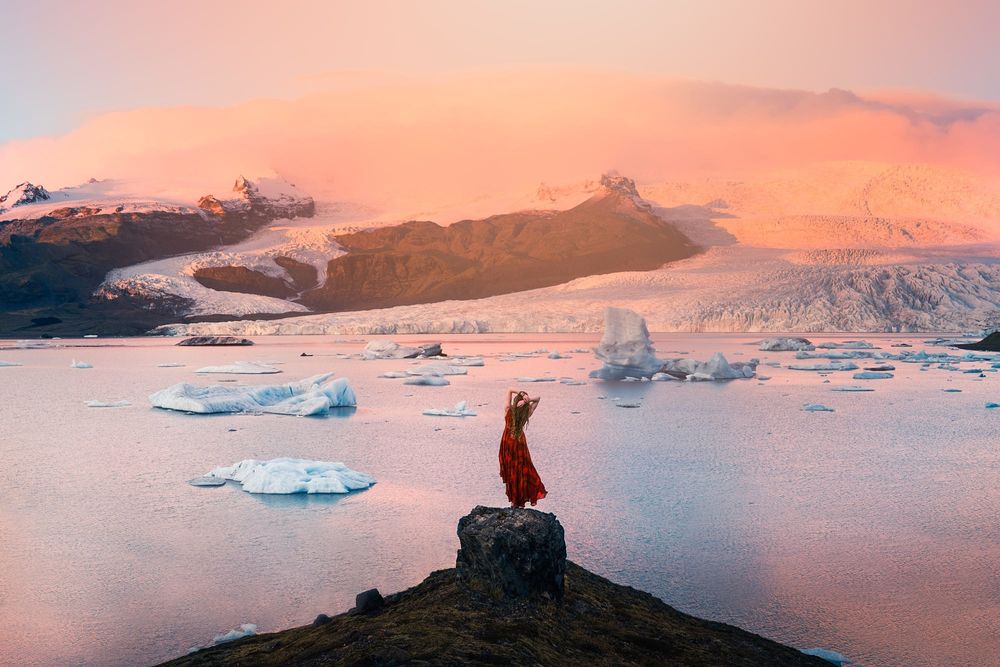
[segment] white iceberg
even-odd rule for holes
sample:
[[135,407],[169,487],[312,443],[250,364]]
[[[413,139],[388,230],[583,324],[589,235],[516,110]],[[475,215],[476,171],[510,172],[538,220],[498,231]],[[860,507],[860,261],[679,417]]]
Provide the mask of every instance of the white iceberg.
[[830,391],[845,392],[872,392],[875,390],[871,387],[851,386],[840,386],[836,387],[832,387]]
[[185,364],[173,362],[169,362],[165,363],[161,363],[156,366],[162,368],[171,368],[184,367]]
[[436,375],[420,375],[410,377],[403,382],[404,385],[425,386],[445,386],[450,385],[450,381],[443,377]]
[[281,373],[282,371],[272,366],[256,362],[238,361],[232,364],[215,366],[209,366],[201,368],[194,372],[204,374],[272,374]]
[[683,359],[665,363],[662,371],[670,375],[684,374],[687,381],[707,381],[737,379],[741,379],[753,377],[758,362],[755,358],[747,362],[735,362],[731,364],[727,361],[723,354],[717,352],[706,362],[702,362],[692,359]]
[[853,341],[835,342],[826,342],[818,344],[816,347],[824,349],[876,349],[875,345],[865,341],[857,340],[851,340]]
[[558,381],[563,385],[572,386],[586,385],[586,381],[569,378],[562,378]]
[[453,366],[480,367],[485,365],[483,357],[454,357],[449,359],[449,363]]
[[853,379],[863,380],[884,379],[890,379],[895,376],[889,372],[866,371],[853,374]]
[[556,360],[561,359],[570,359],[573,357],[570,355],[565,355],[561,354],[557,351],[553,351],[548,354],[548,358]]
[[466,367],[457,365],[441,363],[431,363],[413,368],[406,371],[409,376],[436,376],[459,375],[468,375],[468,370]]
[[526,383],[553,382],[557,379],[553,377],[540,377],[523,376],[515,378],[517,382]]
[[128,400],[111,401],[88,400],[84,402],[87,407],[98,408],[107,408],[126,407],[132,405]]
[[400,359],[437,356],[442,353],[440,344],[436,343],[413,347],[402,346],[392,341],[380,341],[376,340],[368,343],[362,352],[362,356],[365,360],[386,359]]
[[468,409],[466,401],[459,401],[453,408],[447,409],[437,409],[431,408],[423,410],[423,415],[432,416],[463,417],[470,416],[476,416],[477,413]]
[[605,323],[603,336],[600,343],[594,351],[596,356],[603,362],[603,368],[590,372],[590,377],[608,380],[617,380],[626,377],[650,377],[661,369],[663,364],[657,359],[644,318],[631,310],[612,307],[607,307],[604,314]]
[[4,361],[0,360],[0,367],[14,367],[21,366],[21,364],[20,363]]
[[81,369],[89,369],[94,367],[86,362],[73,359],[70,364],[70,368]]
[[762,340],[759,346],[759,350],[764,351],[811,351],[816,348],[809,340],[801,337],[775,337]]
[[834,412],[834,409],[824,405],[820,404],[808,404],[804,404],[802,410],[809,412]]
[[823,364],[792,364],[787,367],[792,370],[813,371],[844,371],[855,370],[859,367],[851,362],[832,362]]
[[364,473],[355,471],[338,462],[327,462],[283,457],[269,460],[246,459],[228,467],[219,467],[207,473],[205,477],[213,477],[240,482],[244,491],[261,494],[313,494],[326,493],[341,494],[368,488],[375,483],[375,479]]
[[302,416],[313,416],[327,414],[331,408],[356,406],[356,397],[346,378],[330,379],[334,373],[326,373],[288,384],[252,386],[221,386],[217,385],[203,386],[180,383],[150,395],[149,399],[154,407],[200,414],[224,413],[261,412]]
[[396,379],[411,377],[408,373],[404,371],[387,371],[377,376],[381,378]]

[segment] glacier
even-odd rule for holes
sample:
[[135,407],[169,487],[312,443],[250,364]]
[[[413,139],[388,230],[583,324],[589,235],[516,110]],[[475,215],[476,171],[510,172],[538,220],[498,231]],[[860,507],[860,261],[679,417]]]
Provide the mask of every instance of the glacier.
[[204,476],[235,481],[241,483],[243,491],[260,494],[328,494],[344,494],[356,490],[367,489],[375,483],[375,479],[367,474],[355,471],[339,462],[327,462],[284,457],[268,460],[245,459],[230,466],[215,468]]
[[315,416],[327,414],[331,408],[357,406],[356,395],[346,378],[330,379],[334,373],[324,373],[296,382],[280,385],[238,386],[220,386],[216,385],[200,386],[187,383],[179,383],[150,395],[149,399],[154,407],[198,414],[229,413],[268,413],[301,416]]

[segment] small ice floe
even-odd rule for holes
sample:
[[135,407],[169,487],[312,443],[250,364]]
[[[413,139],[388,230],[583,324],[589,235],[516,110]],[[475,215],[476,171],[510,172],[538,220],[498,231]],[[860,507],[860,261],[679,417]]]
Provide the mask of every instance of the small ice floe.
[[759,375],[758,374],[757,379],[760,381],[766,381],[771,379],[771,376]]
[[431,408],[423,410],[422,414],[429,416],[461,417],[476,416],[477,413],[468,409],[466,401],[459,401],[453,408],[447,409],[437,409]]
[[615,404],[617,407],[626,408],[640,408],[642,403],[631,401],[616,401]]
[[870,387],[854,386],[839,386],[835,387],[831,387],[831,391],[846,392],[872,392],[875,390]]
[[897,348],[908,348],[912,347],[912,345],[907,343],[895,343],[890,345],[890,347]]
[[196,487],[216,487],[225,485],[227,480],[221,477],[201,476],[193,479],[189,480],[189,484]]
[[876,349],[876,346],[868,342],[860,340],[851,340],[853,341],[833,342],[825,342],[819,344],[815,347],[823,349]]
[[548,358],[556,360],[561,359],[571,359],[573,356],[561,354],[557,351],[553,351],[548,354]]
[[411,368],[406,371],[409,376],[435,376],[464,375],[468,375],[468,368],[463,366],[441,363],[431,363]]
[[571,353],[583,354],[587,354],[593,352],[593,348],[575,348],[568,351]]
[[386,371],[377,377],[382,378],[397,379],[411,377],[407,372],[403,371]]
[[70,364],[70,368],[81,369],[89,369],[94,367],[86,362],[73,359]]
[[239,482],[245,492],[261,494],[313,494],[324,493],[343,494],[356,490],[367,489],[375,483],[375,479],[368,475],[351,469],[339,462],[327,462],[283,457],[269,460],[247,459],[226,467],[218,467],[204,476]]
[[108,408],[127,407],[132,405],[128,400],[111,401],[88,400],[83,402],[87,407],[96,408]]
[[942,390],[943,392],[948,393],[959,393],[963,390],[955,388],[947,388]]
[[890,379],[894,377],[893,373],[876,371],[864,371],[853,374],[853,379],[860,380]]
[[527,383],[552,382],[556,381],[556,377],[540,377],[522,376],[516,378],[516,382]]
[[800,337],[775,337],[762,340],[759,346],[759,350],[764,351],[810,351],[815,349],[815,346],[807,339]]
[[834,350],[816,352],[796,352],[795,359],[823,359],[836,360],[853,359],[870,358],[874,356],[874,352],[862,350],[839,351]]
[[19,363],[0,360],[0,367],[14,367],[21,366],[21,364]]
[[331,379],[334,373],[326,373],[283,385],[237,386],[198,385],[180,383],[150,395],[149,399],[154,407],[198,414],[225,413],[268,413],[301,416],[314,416],[327,414],[334,407],[356,407],[356,397],[346,378]]
[[563,385],[572,386],[586,385],[586,381],[569,378],[562,378],[558,381]]
[[834,412],[834,409],[829,407],[822,404],[811,403],[803,404],[802,410],[809,412]]
[[652,381],[678,381],[682,379],[675,376],[667,373],[661,372],[656,372],[651,378]]
[[435,375],[423,375],[410,377],[402,383],[406,385],[423,386],[446,386],[450,385],[450,381],[447,378]]
[[846,371],[855,370],[859,367],[851,361],[843,361],[841,362],[835,362],[815,364],[790,364],[787,368],[792,370],[809,371]]
[[87,334],[82,336],[85,339],[94,339],[98,338],[98,334]]
[[888,364],[879,364],[881,365],[867,366],[865,368],[866,371],[879,372],[892,371],[896,370],[895,366]]
[[441,344],[437,343],[432,343],[414,347],[402,346],[392,341],[370,341],[362,352],[362,358],[366,360],[385,359],[402,359],[438,356],[442,354]]
[[483,357],[451,357],[449,360],[449,364],[453,366],[476,367],[481,367],[485,365]]
[[806,648],[800,650],[801,653],[819,658],[839,667],[844,667],[853,663],[851,660],[838,652],[822,648]]
[[157,367],[162,368],[171,368],[184,367],[185,364],[173,362],[163,363],[157,364]]
[[215,366],[207,366],[194,371],[200,374],[272,374],[281,373],[282,371],[272,366],[257,362],[237,361],[232,364]]
[[985,404],[985,408],[989,409],[1000,408],[1000,404],[999,404],[995,402],[988,402]]

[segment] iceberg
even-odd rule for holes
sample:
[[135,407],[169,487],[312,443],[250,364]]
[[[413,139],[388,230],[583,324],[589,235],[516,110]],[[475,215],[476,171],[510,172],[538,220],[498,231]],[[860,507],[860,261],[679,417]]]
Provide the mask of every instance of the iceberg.
[[557,351],[553,351],[548,354],[548,358],[556,360],[561,359],[571,359],[572,357],[571,355],[567,355],[561,354]]
[[871,366],[866,366],[865,369],[867,371],[879,372],[892,371],[896,370],[895,366],[888,364],[883,364],[879,365]]
[[173,362],[169,362],[165,363],[161,363],[156,366],[162,368],[171,368],[184,367],[185,364]]
[[263,494],[330,493],[341,494],[368,488],[376,482],[371,476],[351,469],[339,462],[327,462],[283,457],[269,460],[247,459],[226,467],[218,467],[204,476],[240,482],[243,490],[252,493]]
[[775,337],[762,340],[759,346],[759,350],[764,351],[811,351],[816,348],[809,340],[801,337]]
[[73,359],[70,364],[70,368],[81,369],[89,369],[94,367],[86,362]]
[[824,349],[876,349],[875,345],[865,341],[855,340],[850,341],[838,342],[827,342],[821,343],[816,347]]
[[376,340],[368,343],[362,352],[362,356],[365,360],[388,359],[400,359],[438,356],[442,354],[441,343],[435,343],[414,347],[402,346],[392,341],[380,341]]
[[723,354],[717,352],[706,362],[701,362],[691,359],[684,359],[666,363],[663,367],[664,372],[671,375],[684,374],[687,381],[707,381],[750,378],[754,376],[755,370],[759,362],[755,359],[745,362],[735,362],[731,364],[727,361]]
[[853,386],[839,386],[831,388],[831,391],[846,392],[872,392],[875,390],[869,387]]
[[97,408],[107,408],[126,407],[132,404],[126,400],[112,401],[88,400],[83,403],[88,407]]
[[149,396],[150,403],[155,407],[199,414],[226,413],[258,413],[262,412],[300,416],[313,416],[327,414],[331,408],[356,406],[356,397],[346,378],[330,379],[334,373],[326,373],[283,385],[237,386],[201,386],[185,383],[176,384]]
[[209,366],[201,368],[195,371],[196,373],[211,374],[272,374],[281,373],[281,370],[265,364],[254,362],[238,361],[232,364],[216,366]]
[[627,309],[607,307],[604,314],[605,323],[603,336],[594,353],[603,363],[603,368],[590,372],[590,377],[608,380],[614,380],[626,377],[649,377],[661,370],[663,364],[656,357],[645,320],[635,312]]
[[21,364],[20,363],[4,361],[0,360],[0,367],[14,367],[21,366]]
[[985,404],[985,408],[989,409],[1000,408],[1000,404],[999,404],[995,402],[988,402]]
[[449,359],[449,363],[453,366],[477,367],[481,367],[485,365],[483,357],[455,357]]
[[808,404],[804,404],[802,410],[809,412],[834,412],[834,409],[824,405],[820,404]]
[[425,386],[445,386],[450,385],[450,382],[444,377],[436,375],[419,375],[410,377],[403,382],[404,385]]
[[800,650],[801,653],[819,658],[839,667],[844,667],[853,663],[850,659],[837,652],[822,648],[806,648]]
[[855,370],[859,367],[851,362],[832,362],[823,364],[792,364],[787,367],[792,370],[813,371],[842,371]]
[[557,381],[555,377],[540,377],[522,376],[516,378],[516,382],[528,383],[551,382]]
[[477,413],[468,409],[466,401],[459,401],[453,408],[447,409],[437,409],[431,408],[423,410],[423,415],[432,416],[463,417],[470,416],[476,416]]
[[411,376],[436,376],[459,375],[467,375],[469,370],[465,367],[451,364],[435,363],[420,366],[407,370],[406,373]]
[[887,372],[869,371],[864,371],[853,374],[853,379],[863,380],[886,379],[890,379],[895,376],[891,373]]
[[388,371],[379,375],[380,378],[397,379],[411,377],[408,373],[404,371]]

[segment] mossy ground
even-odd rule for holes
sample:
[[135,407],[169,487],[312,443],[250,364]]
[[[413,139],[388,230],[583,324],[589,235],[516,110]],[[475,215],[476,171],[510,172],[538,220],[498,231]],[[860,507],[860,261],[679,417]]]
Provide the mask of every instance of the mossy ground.
[[167,663],[176,667],[203,667],[211,665],[311,666],[412,665],[656,665],[830,666],[825,662],[778,643],[728,625],[702,620],[679,612],[647,593],[614,584],[568,561],[565,598],[561,603],[541,602],[498,603],[468,593],[456,584],[454,569],[435,572],[416,587],[387,597],[385,608],[371,615],[342,614],[319,626],[307,626],[249,638],[194,653]]

